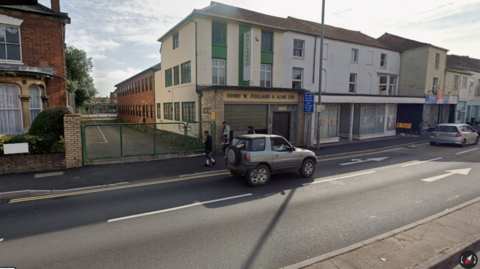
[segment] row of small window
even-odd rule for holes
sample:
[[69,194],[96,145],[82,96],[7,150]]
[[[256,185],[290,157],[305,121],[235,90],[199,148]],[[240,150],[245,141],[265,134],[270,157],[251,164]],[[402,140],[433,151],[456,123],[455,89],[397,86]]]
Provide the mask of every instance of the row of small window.
[[[180,112],[180,102],[176,102],[172,103],[163,103],[163,107],[164,117],[165,120],[171,120],[180,121],[187,122],[191,122],[195,121],[195,102],[181,102],[181,115]],[[157,118],[161,120],[161,104],[157,102]]]
[[136,93],[147,91],[150,89],[150,91],[153,90],[153,77],[151,76],[148,78],[146,78],[126,86],[120,88],[119,91],[119,96],[124,96]]
[[[226,46],[227,42],[226,43],[227,37],[227,25],[224,23],[212,22],[212,44],[221,45]],[[262,31],[261,38],[261,51],[272,52],[273,50],[273,33],[271,32]],[[173,34],[173,50],[179,47],[179,32]]]
[[[453,90],[459,89],[459,87],[460,77],[458,75],[454,75]],[[461,86],[462,89],[467,89],[467,85],[468,79],[467,77],[462,77]],[[480,86],[480,78],[478,81],[478,86],[476,87]],[[472,83],[473,85],[473,80]]]
[[[191,62],[189,61],[185,63],[184,63],[179,66],[177,66],[173,67],[173,74],[172,72],[172,68],[165,70],[165,87],[169,87],[172,86],[172,79],[173,81],[173,85],[179,85],[181,80],[181,84],[190,83],[191,81]],[[180,71],[181,73],[181,79],[180,76]]]
[[[358,63],[359,59],[359,50],[357,49],[351,49],[351,62],[354,63]],[[380,58],[380,67],[385,68],[386,68],[387,64],[387,54],[381,53]],[[368,64],[373,64],[373,53],[374,52],[370,51],[368,52],[370,61],[369,60]]]
[[[226,60],[220,59],[212,59],[212,85],[226,85]],[[268,64],[261,64],[260,69],[260,87],[272,87],[272,65]]]
[[154,106],[152,105],[122,105],[118,107],[118,109],[119,113],[123,115],[128,115],[141,117],[146,118],[154,118]]
[[[384,76],[379,76],[379,94],[384,95],[398,95],[397,88],[398,76],[390,76],[382,75]],[[356,93],[357,89],[357,81],[358,81],[357,77],[358,77],[356,73],[350,73],[349,84],[349,93]]]

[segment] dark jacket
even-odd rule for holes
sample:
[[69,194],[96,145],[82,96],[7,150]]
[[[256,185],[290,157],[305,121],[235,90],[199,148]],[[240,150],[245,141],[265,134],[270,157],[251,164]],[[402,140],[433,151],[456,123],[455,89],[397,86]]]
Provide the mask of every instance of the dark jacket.
[[205,140],[205,150],[212,151],[212,136],[210,135],[208,135]]

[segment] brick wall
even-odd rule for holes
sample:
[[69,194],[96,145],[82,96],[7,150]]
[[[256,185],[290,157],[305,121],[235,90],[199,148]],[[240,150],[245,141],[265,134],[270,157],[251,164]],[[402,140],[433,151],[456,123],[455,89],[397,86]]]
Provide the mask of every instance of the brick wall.
[[66,152],[65,154],[66,164],[66,168],[81,167],[82,165],[82,149],[81,130],[80,115],[76,114],[65,114],[64,117],[64,131]]
[[[221,152],[222,147],[221,143],[222,141],[223,131],[224,111],[223,94],[223,90],[214,90],[210,91],[204,91],[202,99],[202,114],[201,121],[215,121],[216,128],[215,133],[215,147],[217,152]],[[211,108],[211,112],[215,112],[215,120],[213,120],[211,114],[203,114],[203,108],[207,108]]]
[[54,68],[54,76],[47,80],[46,86],[47,88],[47,95],[50,97],[49,102],[49,107],[60,106],[65,106],[67,101],[66,94],[66,81],[62,78],[66,77],[64,49],[64,33],[65,29],[64,22],[60,19],[44,16],[30,14],[26,14],[15,11],[4,10],[0,9],[0,14],[24,20],[20,27],[22,58],[23,64],[27,66]]
[[[118,117],[122,120],[128,122],[132,122],[137,123],[141,121],[142,117],[143,105],[148,106],[148,115],[145,115],[145,123],[156,123],[156,114],[155,91],[155,77],[153,71],[148,71],[133,77],[132,78],[117,85],[118,98]],[[127,94],[120,94],[120,89],[138,82],[139,86],[136,91],[133,90]],[[142,90],[142,83],[147,77],[148,81],[147,90]],[[136,114],[134,109],[134,114],[132,114],[130,108],[132,105],[136,109],[140,108],[140,114]],[[150,77],[152,77],[152,86],[150,89]],[[153,108],[153,113],[151,112],[151,108]],[[145,110],[146,113],[146,107]]]
[[2,165],[0,165],[0,175],[3,174],[21,173],[43,171],[56,170],[65,169],[65,154],[61,153],[59,154],[48,154],[26,155],[18,155],[6,156],[0,157],[0,161]]

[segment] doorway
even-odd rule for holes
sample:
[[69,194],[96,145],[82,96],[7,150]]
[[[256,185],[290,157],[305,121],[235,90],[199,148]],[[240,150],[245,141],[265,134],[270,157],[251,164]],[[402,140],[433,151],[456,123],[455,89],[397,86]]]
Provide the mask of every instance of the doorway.
[[274,112],[273,114],[272,133],[278,135],[282,136],[288,140],[289,142],[290,140],[290,112]]

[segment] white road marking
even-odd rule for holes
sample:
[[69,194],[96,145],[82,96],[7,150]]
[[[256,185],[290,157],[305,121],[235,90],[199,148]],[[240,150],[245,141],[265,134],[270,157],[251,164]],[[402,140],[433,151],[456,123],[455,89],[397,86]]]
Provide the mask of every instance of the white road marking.
[[447,174],[445,174],[428,178],[424,179],[422,179],[422,181],[427,182],[433,182],[440,179],[456,174],[466,175],[470,172],[471,168],[467,168],[463,169],[451,170],[446,170]]
[[473,151],[478,150],[478,148],[477,148],[469,150],[468,150],[461,152],[456,153],[456,155],[462,154]]
[[374,161],[378,162],[386,159],[389,157],[381,157],[377,158],[368,158],[363,160],[361,159],[352,159],[352,162],[339,164],[339,165],[343,165],[341,166],[356,164],[366,162]]
[[402,167],[406,167],[416,165],[425,163],[434,161],[442,159],[444,157],[438,157],[440,158],[436,158],[424,161],[417,161],[417,162],[404,165],[402,165]]
[[108,220],[107,222],[114,222],[122,220],[130,219],[140,217],[157,214],[173,211],[191,207],[213,203],[218,202],[240,198],[253,195],[252,193],[247,193],[249,194],[246,194],[235,196],[224,198],[212,200],[204,202],[198,202],[183,206],[167,209],[156,211],[145,213],[134,215],[118,218]]
[[3,242],[4,240],[4,238],[0,238],[0,242]]
[[204,172],[202,172],[190,174],[181,175],[179,176],[180,178],[185,177],[200,175],[207,174],[216,173],[223,172],[227,172],[228,170],[224,169],[226,170],[219,170]]
[[[108,142],[103,133],[98,125],[96,126],[100,132],[102,136],[105,141],[106,142],[96,142],[99,143],[108,143]],[[96,125],[96,121],[94,121],[95,123]]]
[[341,179],[349,178],[363,175],[375,173],[377,171],[367,171],[369,172],[357,173],[359,174],[350,175],[329,179],[317,181],[315,181],[311,183],[306,183],[302,185],[306,186],[319,183],[327,182],[336,180]]
[[64,175],[64,172],[62,171],[60,172],[55,172],[45,173],[35,174],[34,178],[40,178],[44,177],[57,176]]

